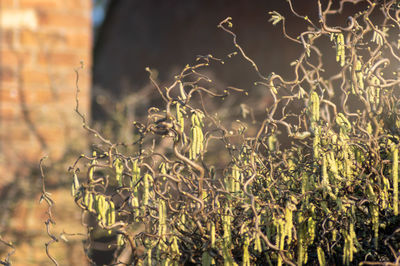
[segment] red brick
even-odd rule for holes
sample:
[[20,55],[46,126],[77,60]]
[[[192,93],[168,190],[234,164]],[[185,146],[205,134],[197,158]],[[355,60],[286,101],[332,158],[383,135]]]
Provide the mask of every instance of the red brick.
[[18,88],[18,84],[17,80],[8,81],[4,81],[0,79],[0,90],[13,90]]
[[68,127],[64,126],[65,127],[59,127],[61,126],[56,127],[53,125],[50,124],[46,125],[40,125],[38,128],[38,132],[49,145],[50,143],[54,144],[58,143],[58,145],[63,146],[59,144],[66,144],[69,137],[68,131],[69,133],[69,131]]
[[89,54],[87,53],[71,51],[67,52],[60,52],[51,51],[47,52],[42,52],[38,55],[37,59],[37,63],[40,65],[59,66],[65,66],[69,67],[73,69],[80,66],[80,62],[82,61],[87,62],[90,60]]
[[27,133],[30,135],[24,136],[27,138],[20,140],[12,140],[12,142],[16,156],[17,160],[19,160],[23,162],[19,167],[28,166],[28,168],[31,163],[31,167],[39,162],[40,158],[44,156],[45,152],[42,151],[41,146],[42,148],[40,141],[29,132]]
[[34,45],[43,46],[45,45],[53,51],[64,49],[64,50],[83,51],[87,54],[90,50],[92,45],[91,33],[90,29],[86,32],[66,30],[61,32],[52,30],[53,31],[43,31],[39,33],[30,32],[26,31],[21,34],[21,43],[24,45]]
[[[7,143],[11,146],[14,146],[14,152],[20,156],[17,156],[31,162],[38,162],[43,153],[55,152],[52,155],[52,159],[59,159],[65,149],[66,145],[67,144],[72,141],[70,132],[72,128],[75,132],[78,128],[66,125],[62,126],[54,126],[54,123],[41,124],[34,121],[33,122],[34,127],[31,127],[23,118],[18,121],[10,122],[4,124],[4,128],[0,132],[0,137],[3,139],[7,139]],[[46,152],[42,150],[42,141],[47,148]],[[80,135],[84,138],[84,134]]]
[[[62,7],[65,10],[75,9],[86,10],[90,10],[91,6],[91,0],[69,0],[65,1],[55,0],[19,0],[19,6],[25,8],[38,8],[42,9],[44,8],[48,9],[52,8],[53,9]],[[11,1],[13,0],[9,0],[7,1]]]
[[[16,15],[27,14],[34,20],[35,26],[26,25],[26,20],[20,19],[8,24],[9,29],[1,29],[0,48],[0,114],[1,124],[0,131],[2,146],[2,152],[6,151],[7,162],[0,160],[0,167],[14,165],[14,170],[35,166],[42,155],[49,153],[59,159],[66,147],[68,141],[82,137],[80,121],[74,116],[75,100],[75,76],[74,69],[79,67],[82,59],[85,63],[86,69],[80,72],[79,86],[83,90],[80,96],[81,110],[86,112],[89,107],[90,92],[91,38],[91,0],[0,0],[0,7],[15,12]],[[29,123],[35,126],[37,132],[48,145],[48,151],[43,151],[41,146]]]
[[[30,92],[35,93],[42,90],[56,93],[52,101],[64,101],[68,98],[74,99],[76,91],[75,80],[75,75],[74,71],[72,67],[68,68],[66,67],[57,71],[49,71],[48,75],[50,84],[35,83],[35,84],[29,83],[31,84],[24,83],[24,89]],[[79,87],[82,91],[80,97],[86,97],[89,92],[90,81],[87,75],[80,74],[79,83]]]
[[21,114],[19,110],[17,104],[13,103],[15,104],[6,103],[2,102],[0,105],[0,117],[2,125],[3,126],[5,125],[2,123],[6,123],[8,121],[12,121],[18,118],[20,115]]
[[0,80],[4,82],[4,81],[8,82],[12,81],[16,79],[16,72],[13,68],[5,66],[0,66]]
[[43,104],[48,103],[54,101],[55,96],[53,92],[52,92],[50,88],[42,87],[40,88],[25,90],[25,98],[26,104],[30,105],[33,104]]
[[[5,48],[5,47],[8,48],[12,47],[13,44],[15,40],[15,35],[12,30],[1,29],[0,47]],[[1,4],[0,6],[1,8]]]
[[50,84],[50,80],[49,75],[48,73],[44,71],[40,71],[29,69],[27,70],[22,70],[21,75],[20,73],[21,77],[24,87],[30,84],[39,84],[43,86],[49,86]]
[[50,8],[58,7],[62,6],[62,5],[64,1],[54,0],[19,0],[19,7],[24,8],[39,8],[43,7]]
[[[47,206],[44,204],[35,204],[27,200],[23,201],[20,201],[15,209],[18,210],[13,218],[15,219],[13,225],[14,230],[20,231],[22,233],[26,233],[27,230],[32,231],[39,231],[43,230],[43,225],[37,221],[46,221],[46,214]],[[31,224],[30,220],[35,222]]]
[[17,111],[14,104],[12,107],[11,105],[2,103],[0,106],[0,118],[2,123],[8,120],[12,120],[16,118],[17,114]]
[[63,11],[57,12],[52,10],[49,12],[39,12],[39,25],[42,26],[55,27],[60,29],[75,28],[79,29],[80,28],[86,28],[91,26],[91,20],[90,16],[84,14],[70,13]]
[[[13,106],[7,105],[9,106],[0,107],[0,115],[2,126],[6,129],[3,129],[9,131],[9,128],[5,125],[7,125],[7,123],[18,121],[22,121],[23,114],[22,113],[19,108],[19,104],[13,104]],[[12,134],[4,133],[1,129],[0,131],[0,135],[5,136],[5,135],[9,136],[6,138],[10,139],[14,136]]]
[[[80,75],[78,83],[78,88],[79,86],[80,92],[79,97],[86,100],[88,96],[90,89],[90,82],[91,82],[88,78],[83,75]],[[70,75],[75,77],[72,79],[66,79],[66,81],[65,85],[67,85],[66,89],[67,88],[70,91],[74,92],[75,95],[76,89],[75,75]]]
[[0,62],[2,66],[7,65],[9,66],[12,65],[16,66],[17,65],[19,60],[18,61],[18,57],[16,53],[16,52],[9,50],[0,50]]
[[6,8],[15,7],[16,5],[16,1],[14,0],[0,0],[0,7],[2,8]]
[[31,30],[21,30],[20,33],[20,43],[25,46],[36,46],[40,43],[41,35]]
[[90,11],[92,7],[92,0],[70,0],[66,1],[62,1],[64,10],[71,10]]
[[92,40],[90,32],[86,33],[70,32],[66,34],[66,39],[68,47],[72,48],[76,48],[85,49],[86,51],[92,47]]
[[30,114],[34,120],[40,119],[42,123],[46,120],[52,120],[56,122],[55,126],[61,121],[65,122],[64,119],[60,120],[61,117],[56,113],[60,110],[72,110],[75,106],[75,93],[66,91],[54,93],[48,88],[36,87],[38,88],[27,90],[25,89],[21,91],[4,89],[0,90],[0,110],[2,110],[4,115],[9,115],[15,118],[16,111],[12,110],[20,110],[24,106]]
[[24,151],[24,155],[20,155],[23,157],[28,153],[33,154],[33,157],[38,158],[37,155],[43,152],[41,144],[42,143],[50,149],[52,148],[48,146],[54,146],[54,150],[59,150],[59,152],[63,150],[65,145],[70,139],[69,130],[67,126],[54,126],[54,123],[40,124],[32,120],[32,124],[28,124],[26,120],[21,119],[16,121],[10,122],[4,124],[5,128],[0,131],[0,137],[8,139],[8,144],[18,144],[15,148],[17,152]]
[[12,88],[13,87],[1,87],[0,92],[0,104],[9,103],[18,103],[19,101],[19,93],[17,88],[16,87]]
[[[76,122],[77,123],[74,110],[75,106],[72,100],[72,96],[71,99],[70,103],[63,103],[54,101],[53,103],[49,104],[30,103],[26,103],[22,104],[20,101],[12,103],[4,103],[0,105],[0,115],[2,126],[6,125],[3,123],[9,123],[7,127],[4,127],[5,130],[13,126],[19,126],[25,123],[26,119],[25,115],[27,115],[29,120],[33,123],[39,126],[64,127],[69,127]],[[24,113],[24,109],[26,109],[27,113]]]
[[18,52],[8,49],[2,49],[4,50],[0,50],[0,64],[3,66],[8,66],[17,67],[19,63],[25,65],[30,63],[32,59],[32,54],[28,52]]
[[0,130],[0,133],[2,137],[7,137],[8,141],[12,142],[17,141],[29,141],[31,133],[27,123],[25,119],[20,115],[18,119],[16,119],[13,121],[5,121]]
[[79,8],[82,8],[86,10],[91,10],[92,6],[92,1],[90,0],[69,0],[71,1],[67,1],[69,2],[71,6]]
[[[21,102],[9,103],[4,103],[0,106],[9,109],[8,113],[18,114],[18,117],[21,121],[15,121],[15,124],[11,126],[21,125],[19,123],[24,119],[22,115],[23,108],[27,108],[29,119],[34,123],[40,123],[40,125],[46,125],[48,124],[53,127],[62,127],[66,124],[76,123],[74,116],[75,115],[74,111],[75,105],[65,105],[57,104],[55,101],[50,104],[40,104],[22,105]],[[54,123],[60,121],[61,119],[64,123]],[[71,101],[73,98],[71,94]]]
[[[78,69],[79,81],[79,83],[90,78],[91,73],[90,66],[87,65],[87,62],[84,62],[84,69]],[[73,70],[79,66],[75,66],[74,69],[69,69],[71,70],[65,72],[63,76],[65,80],[67,80],[75,85],[76,77],[76,72]],[[80,87],[82,87],[81,85]]]
[[87,53],[78,52],[76,53],[72,52],[70,53],[55,53],[52,57],[52,63],[56,65],[62,65],[67,63],[75,68],[80,66],[82,61],[87,67],[88,62],[90,62],[90,55]]
[[20,43],[25,47],[36,47],[40,50],[41,49],[53,49],[56,47],[64,47],[66,43],[66,41],[64,35],[58,31],[39,31],[25,30],[21,30],[20,33]]

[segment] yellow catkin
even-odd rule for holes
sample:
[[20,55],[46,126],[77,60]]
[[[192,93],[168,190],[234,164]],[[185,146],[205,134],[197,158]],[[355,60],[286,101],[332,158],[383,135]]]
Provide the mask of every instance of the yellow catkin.
[[347,138],[347,134],[351,131],[351,124],[344,114],[339,112],[336,118],[336,122],[340,127],[340,133],[342,138]]
[[250,242],[248,233],[246,233],[244,238],[243,253],[243,260],[242,265],[245,266],[250,266],[250,256],[248,247],[249,247]]
[[276,135],[270,135],[267,140],[268,147],[271,152],[272,150],[272,152],[276,150],[276,144],[277,140]]
[[130,187],[133,188],[134,193],[136,190],[137,192],[137,184],[140,179],[140,168],[138,166],[138,160],[132,160],[132,169],[131,173],[132,177],[131,178]]
[[189,151],[189,158],[193,160],[196,159],[203,149],[203,140],[204,138],[202,129],[203,123],[202,121],[203,117],[202,113],[194,112],[191,117],[192,126],[191,127],[190,133],[191,143]]
[[118,184],[121,188],[123,185],[123,171],[124,167],[120,159],[117,158],[114,163],[115,171],[115,177]]
[[357,240],[356,235],[354,229],[354,224],[352,221],[349,226],[349,230],[348,232],[344,230],[342,232],[345,241],[343,249],[343,265],[348,265],[352,262],[354,257],[354,253],[357,252],[355,245],[356,242],[357,244]]
[[328,166],[329,164],[329,169],[333,175],[335,179],[335,180],[339,181],[343,180],[342,179],[339,175],[338,167],[336,161],[335,156],[333,152],[331,152],[327,154]]
[[92,194],[88,191],[86,191],[84,196],[83,199],[83,203],[88,209],[89,207],[89,202],[90,194]]
[[166,259],[164,254],[168,254],[169,252],[168,247],[166,244],[166,238],[167,228],[166,219],[167,215],[166,204],[164,200],[160,198],[158,201],[159,202],[158,207],[159,224],[158,233],[160,240],[158,243],[157,248],[157,255],[158,261],[163,261],[162,265],[168,265],[170,261],[171,260],[167,257]]
[[262,248],[260,236],[257,234],[255,238],[254,245],[254,250],[258,252],[259,253],[263,252],[262,251]]
[[197,130],[197,139],[198,137],[196,148],[195,146],[196,156],[199,154],[200,154],[203,149],[203,140],[204,138],[202,130],[199,126],[195,127],[196,132]]
[[147,264],[145,265],[150,266],[152,266],[152,249],[150,248],[148,249],[147,250],[147,261],[146,259]]
[[117,245],[118,247],[122,247],[125,243],[124,236],[122,234],[118,234],[117,237]]
[[164,200],[163,199],[159,199],[159,234],[161,238],[161,239],[165,239],[166,229],[166,214],[167,216],[166,209],[166,204]]
[[319,264],[321,266],[325,266],[326,264],[325,255],[323,250],[319,245],[317,248],[317,253]]
[[342,263],[344,265],[349,265],[350,261],[349,262],[350,255],[349,238],[349,234],[345,231],[343,232],[344,242],[343,250]]
[[310,205],[311,215],[312,213],[311,217],[309,217],[307,221],[307,225],[308,237],[309,237],[308,241],[310,244],[314,242],[315,236],[316,227],[315,214],[315,208],[314,204],[310,203],[311,207]]
[[372,219],[374,235],[374,244],[377,250],[378,246],[379,228],[379,211],[377,206],[373,206],[372,209]]
[[88,209],[90,212],[94,212],[94,195],[92,193],[88,193],[88,201],[87,205]]
[[336,33],[338,34],[331,35],[331,40],[334,38],[336,46],[336,61],[339,62],[341,67],[343,67],[345,64],[345,46],[344,35],[341,33]]
[[311,115],[312,115],[311,119],[312,122],[316,122],[319,120],[320,114],[320,105],[319,98],[318,94],[314,91],[312,91],[310,96],[311,106]]
[[372,227],[374,232],[374,243],[376,250],[378,247],[379,227],[379,209],[377,205],[377,199],[375,193],[374,193],[372,185],[369,183],[367,186],[367,193],[370,203],[369,211],[371,216],[372,223]]
[[313,150],[314,158],[317,159],[319,158],[320,142],[320,126],[319,128],[318,123],[320,116],[320,105],[319,98],[318,94],[314,91],[312,91],[310,97],[309,112],[310,110],[311,115],[310,120],[311,124],[311,128],[314,134],[313,143]]
[[392,149],[392,170],[393,190],[393,207],[394,215],[398,215],[398,206],[399,202],[398,195],[398,149],[397,145],[393,143],[392,146],[391,151]]
[[113,201],[108,201],[108,206],[109,204],[107,219],[106,224],[109,225],[115,224],[116,219],[115,204],[114,205]]
[[285,235],[287,236],[286,241],[289,246],[292,240],[293,222],[293,204],[289,203],[285,209]]
[[101,215],[100,217],[99,205],[100,203],[99,201],[100,195],[95,195],[94,203],[95,207],[95,211],[97,215],[97,219],[100,220]]
[[191,145],[189,151],[189,157],[191,160],[195,159],[197,154],[196,155],[196,150],[198,138],[197,135],[198,131],[194,129],[196,128],[194,127],[192,127],[190,131]]
[[369,100],[370,103],[373,104],[373,107],[379,104],[380,100],[380,89],[381,91],[380,84],[380,80],[374,75],[372,75],[370,81],[370,83],[371,85],[367,87],[367,92]]
[[240,190],[240,172],[238,166],[235,164],[232,168],[232,185],[231,192],[239,192]]
[[139,214],[139,200],[137,196],[133,195],[132,195],[130,203],[133,208],[133,212],[135,220],[138,218]]
[[186,92],[185,92],[183,84],[181,81],[178,81],[179,84],[180,96],[183,101],[185,101],[187,98]]
[[307,262],[306,257],[307,248],[306,233],[306,225],[304,221],[304,217],[302,211],[297,212],[299,228],[297,230],[297,237],[298,241],[297,250],[297,265],[301,266],[302,265]]
[[350,235],[350,262],[354,261],[353,260],[354,253],[358,252],[357,251],[355,244],[358,243],[356,234],[355,233],[354,227],[354,223],[353,221],[350,225],[349,233]]
[[148,205],[149,201],[150,188],[150,184],[149,184],[151,176],[150,178],[150,175],[147,173],[146,173],[143,178],[143,185],[144,189],[143,196],[143,203],[144,205]]
[[225,209],[225,213],[222,217],[223,231],[224,231],[223,238],[223,246],[222,250],[224,261],[224,266],[228,266],[237,265],[234,261],[231,251],[232,247],[231,230],[231,218],[229,214],[229,208]]
[[360,59],[359,58],[356,62],[355,69],[356,73],[356,77],[358,84],[359,89],[363,90],[364,88],[364,74],[362,72],[362,63]]
[[211,247],[214,248],[215,248],[216,234],[216,230],[215,223],[213,222],[211,222],[211,231],[210,235],[211,233],[210,239],[211,237]]
[[308,191],[308,174],[306,172],[302,172],[301,175],[302,179],[301,192],[303,195]]
[[[93,167],[90,168],[88,176],[89,177],[89,181],[92,182],[93,180],[94,173],[95,169],[94,165]],[[93,165],[97,164],[97,160],[96,159],[93,159],[91,163],[91,165]],[[93,157],[96,158],[97,154],[96,151],[93,151]]]
[[276,95],[277,94],[277,90],[274,84],[272,78],[269,83],[269,84],[271,91],[272,92]]
[[72,186],[71,191],[73,197],[77,196],[78,194],[78,192],[80,188],[79,180],[77,175],[78,174],[74,173]]
[[137,220],[137,219],[139,215],[139,191],[138,186],[139,188],[140,172],[140,168],[138,165],[138,160],[136,159],[137,160],[132,160],[132,167],[130,185],[132,192],[131,196],[130,203],[133,208],[134,219]]
[[313,243],[315,238],[315,228],[316,224],[315,220],[311,217],[309,217],[307,221],[308,235],[309,239],[307,240],[311,243]]
[[327,162],[326,155],[323,155],[322,158],[322,184],[324,191],[324,199],[326,196],[326,191],[328,190],[329,186],[329,181],[327,167]]
[[174,254],[179,257],[180,255],[181,257],[181,253],[179,249],[178,241],[176,236],[173,236],[172,245],[171,244],[171,249]]
[[389,199],[389,195],[390,183],[387,177],[382,177],[383,186],[383,190],[380,191],[381,199],[381,206],[382,210],[386,209],[388,207]]
[[[278,249],[282,251],[284,250],[285,238],[286,237],[285,230],[285,221],[282,219],[278,219],[277,224],[277,246],[280,248]],[[280,266],[282,266],[283,262],[282,256],[278,255],[278,261],[277,265]]]
[[141,208],[143,214],[145,210],[147,205],[149,205],[150,193],[150,180],[151,176],[147,173],[143,176],[143,181],[142,179],[143,185],[143,189],[142,204]]
[[106,200],[106,198],[102,195],[96,195],[95,202],[96,200],[96,211],[98,215],[98,220],[104,225],[108,224],[107,223],[107,217],[108,213],[109,205]]

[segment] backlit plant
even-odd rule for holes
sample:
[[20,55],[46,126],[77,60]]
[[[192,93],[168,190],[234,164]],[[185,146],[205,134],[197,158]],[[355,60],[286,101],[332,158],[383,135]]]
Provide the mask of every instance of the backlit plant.
[[[303,19],[309,29],[298,36],[289,36],[286,31],[285,17],[276,12],[270,12],[272,25],[282,25],[284,37],[302,47],[303,51],[292,64],[295,78],[290,81],[275,73],[264,76],[254,61],[246,55],[232,30],[232,20],[228,17],[217,26],[232,36],[235,49],[253,66],[259,77],[255,82],[269,90],[273,103],[266,107],[264,118],[254,124],[238,120],[235,128],[226,127],[219,116],[206,108],[205,101],[221,101],[232,94],[243,95],[247,92],[236,88],[216,89],[201,71],[211,65],[223,62],[210,55],[199,58],[195,65],[187,65],[169,87],[162,88],[149,76],[165,104],[161,107],[149,109],[147,123],[133,122],[138,138],[132,142],[134,153],[122,152],[124,145],[111,142],[84,124],[99,140],[92,155],[81,155],[72,169],[73,175],[72,195],[84,214],[95,220],[88,227],[88,234],[91,240],[95,231],[102,230],[104,235],[115,237],[109,246],[114,252],[114,262],[139,265],[179,265],[192,263],[206,265],[328,265],[332,264],[341,265],[379,263],[399,261],[398,159],[400,122],[399,83],[400,47],[400,10],[397,1],[353,1],[361,4],[364,9],[347,18],[347,27],[327,26],[327,16],[337,15],[349,4],[344,1],[334,10],[332,0],[323,5],[317,1],[318,20],[314,21],[295,12],[289,0],[289,5],[295,16]],[[162,142],[168,147],[159,153],[155,148]],[[86,171],[78,171],[79,162],[85,162]],[[335,73],[324,69],[326,65],[334,65]],[[373,15],[383,18],[375,25]],[[126,249],[132,250],[128,257],[122,255]],[[330,43],[331,47],[323,47],[323,43]]]

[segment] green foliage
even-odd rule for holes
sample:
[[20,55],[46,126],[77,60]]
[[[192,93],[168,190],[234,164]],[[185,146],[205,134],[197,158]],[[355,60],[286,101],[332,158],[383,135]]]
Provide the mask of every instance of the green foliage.
[[[398,158],[400,123],[399,100],[399,50],[396,46],[400,24],[397,8],[393,0],[378,4],[368,2],[366,9],[349,17],[347,28],[326,25],[326,16],[340,13],[329,4],[324,10],[318,5],[320,20],[316,24],[292,10],[294,15],[303,19],[310,28],[297,38],[287,35],[284,16],[271,11],[273,25],[282,22],[285,36],[303,47],[304,51],[293,64],[295,80],[286,80],[275,72],[265,78],[259,71],[257,66],[237,43],[230,17],[218,26],[233,37],[234,44],[240,54],[251,63],[261,80],[256,82],[271,91],[272,105],[268,106],[263,120],[254,124],[238,121],[239,127],[226,129],[218,117],[205,108],[204,101],[221,100],[231,94],[242,94],[242,90],[231,87],[221,92],[213,88],[210,80],[198,71],[220,61],[211,56],[201,57],[194,66],[186,66],[170,87],[162,88],[150,77],[165,103],[163,109],[149,108],[148,124],[134,123],[138,136],[132,145],[135,151],[132,155],[121,152],[122,145],[112,143],[96,132],[100,142],[92,156],[81,156],[77,162],[84,160],[88,166],[87,175],[74,176],[72,193],[78,206],[97,220],[97,226],[116,236],[115,262],[119,261],[124,249],[138,250],[142,246],[146,251],[138,256],[134,251],[126,263],[134,262],[138,265],[179,265],[190,262],[205,265],[322,265],[341,264],[348,265],[367,261],[388,262],[398,259],[399,242],[393,241],[398,235]],[[373,11],[380,12],[383,20],[379,26],[375,25],[370,17]],[[328,50],[317,46],[323,39],[334,41],[334,46]],[[161,154],[155,150],[161,141],[168,144]],[[335,73],[325,72],[324,65],[335,65]],[[334,54],[332,63],[322,52]],[[219,160],[215,159],[214,153],[225,154]],[[144,228],[139,234],[135,228],[140,226]]]

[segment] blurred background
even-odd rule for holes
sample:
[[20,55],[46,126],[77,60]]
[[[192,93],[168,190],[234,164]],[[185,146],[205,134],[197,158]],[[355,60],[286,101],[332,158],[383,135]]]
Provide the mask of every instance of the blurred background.
[[[90,152],[90,137],[82,127],[82,119],[75,113],[77,85],[79,89],[79,108],[91,125],[103,133],[108,139],[129,142],[133,135],[132,120],[145,121],[148,107],[161,103],[157,91],[150,83],[145,68],[150,67],[161,87],[169,84],[185,65],[195,63],[196,56],[210,54],[223,60],[226,64],[212,66],[205,74],[212,78],[216,87],[222,90],[228,86],[232,86],[248,90],[249,96],[245,99],[232,98],[221,107],[230,107],[229,112],[237,117],[244,110],[237,102],[250,106],[256,112],[262,113],[271,101],[269,94],[265,88],[254,85],[258,78],[251,65],[239,55],[227,57],[236,51],[230,35],[217,28],[218,23],[229,16],[233,19],[233,30],[238,36],[237,41],[258,65],[262,74],[266,76],[273,71],[290,79],[294,75],[289,65],[304,48],[282,37],[282,25],[273,26],[268,21],[268,11],[276,10],[286,17],[288,35],[295,37],[307,28],[305,21],[292,15],[287,2],[283,0],[266,1],[262,0],[171,0],[167,1],[151,0],[0,0],[0,232],[1,240],[14,243],[15,251],[10,258],[14,265],[52,265],[45,252],[45,245],[50,239],[46,233],[47,205],[38,203],[41,191],[41,180],[38,166],[40,158],[48,156],[44,163],[46,186],[56,204],[53,210],[56,224],[52,225],[52,232],[57,235],[64,233],[65,239],[51,245],[50,252],[61,265],[85,265],[86,261],[83,248],[85,229],[81,222],[81,214],[70,196],[71,175],[66,170],[80,154]],[[314,1],[294,1],[294,10],[317,22],[317,10]],[[355,10],[348,10],[330,23],[345,26],[348,13]],[[13,249],[2,243],[0,247],[2,260]],[[334,51],[331,44],[327,42],[326,51]]]

